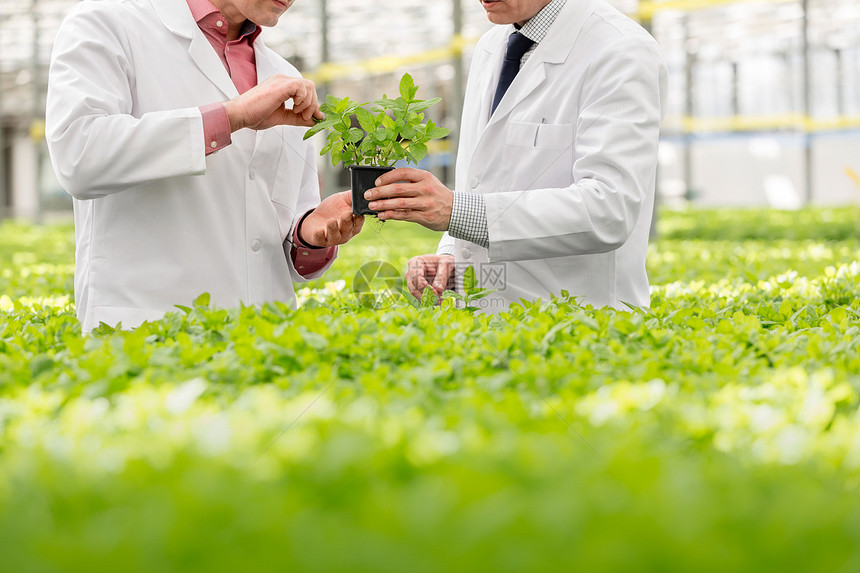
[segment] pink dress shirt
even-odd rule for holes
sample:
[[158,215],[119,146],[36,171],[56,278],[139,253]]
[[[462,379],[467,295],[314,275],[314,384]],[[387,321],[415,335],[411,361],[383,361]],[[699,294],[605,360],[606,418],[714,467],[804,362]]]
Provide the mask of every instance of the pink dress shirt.
[[[238,39],[227,42],[228,21],[209,0],[187,0],[192,15],[200,28],[220,58],[240,94],[245,92],[257,85],[256,59],[253,44],[262,29],[246,19]],[[232,143],[229,119],[223,103],[217,102],[200,107],[203,120],[204,136],[206,143],[206,156],[210,155]],[[299,237],[297,225],[293,233],[291,255],[295,267],[301,275],[311,274],[322,268],[333,259],[337,251],[337,247],[321,248],[308,248]]]

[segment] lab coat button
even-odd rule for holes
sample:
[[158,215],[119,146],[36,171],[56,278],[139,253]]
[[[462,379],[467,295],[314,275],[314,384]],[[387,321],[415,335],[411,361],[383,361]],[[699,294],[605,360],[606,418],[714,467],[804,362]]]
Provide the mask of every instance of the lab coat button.
[[257,252],[262,248],[262,242],[258,239],[253,242],[251,247],[252,251]]
[[470,259],[472,254],[471,252],[468,248],[464,248],[461,252],[463,258],[466,259]]
[[478,187],[479,183],[479,178],[475,177],[473,177],[470,181],[470,186],[472,189],[476,189]]
[[251,171],[249,171],[248,176],[249,180],[253,181],[255,178],[255,174],[253,170]]

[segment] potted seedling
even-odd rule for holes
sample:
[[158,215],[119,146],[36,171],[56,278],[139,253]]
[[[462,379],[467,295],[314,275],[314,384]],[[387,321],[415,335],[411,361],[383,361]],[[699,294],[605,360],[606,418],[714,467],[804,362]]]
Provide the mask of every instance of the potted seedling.
[[[382,174],[392,170],[395,163],[402,160],[416,164],[426,156],[428,151],[427,144],[430,140],[442,138],[450,133],[450,129],[439,127],[431,120],[424,122],[424,110],[441,101],[439,97],[426,100],[416,99],[418,88],[409,74],[404,74],[399,85],[400,96],[393,100],[385,96],[373,102],[363,104],[352,101],[349,97],[339,98],[329,95],[320,107],[326,117],[306,132],[303,138],[307,139],[322,131],[327,131],[326,142],[320,154],[329,153],[334,166],[341,164],[350,169],[353,212],[360,215],[375,215],[364,198],[365,191],[375,186],[376,179]],[[357,122],[359,127],[354,127],[353,116]]]

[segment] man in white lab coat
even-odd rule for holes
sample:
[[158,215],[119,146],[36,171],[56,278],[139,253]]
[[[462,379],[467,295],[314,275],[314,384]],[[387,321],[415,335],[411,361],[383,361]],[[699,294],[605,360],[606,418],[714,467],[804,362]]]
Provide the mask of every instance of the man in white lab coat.
[[200,293],[209,292],[214,305],[229,307],[273,301],[295,302],[293,282],[317,278],[332,264],[337,247],[359,232],[363,220],[352,215],[348,194],[333,195],[321,203],[313,148],[301,139],[314,117],[320,117],[314,85],[257,39],[261,26],[274,26],[293,0],[85,0],[74,7],[58,31],[51,63],[47,108],[47,141],[57,177],[74,198],[76,237],[75,302],[85,333],[103,322],[130,328],[158,318],[178,305],[189,305]]
[[381,177],[369,198],[380,219],[410,220],[445,233],[435,255],[417,256],[410,263],[406,278],[410,289],[417,296],[428,284],[438,293],[462,280],[462,266],[475,265],[480,286],[499,290],[479,303],[487,312],[499,311],[522,299],[546,298],[563,290],[596,307],[648,306],[650,301],[645,259],[654,200],[658,137],[666,91],[666,68],[655,40],[642,28],[602,0],[482,0],[482,4],[495,27],[482,37],[474,52],[465,98],[456,169],[455,192],[446,188],[427,171],[400,168]]

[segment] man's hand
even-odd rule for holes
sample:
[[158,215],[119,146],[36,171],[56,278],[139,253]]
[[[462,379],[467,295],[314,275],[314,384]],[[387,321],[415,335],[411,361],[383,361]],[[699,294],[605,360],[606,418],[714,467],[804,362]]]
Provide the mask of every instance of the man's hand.
[[[281,75],[275,75],[237,97],[224,103],[229,119],[231,133],[244,128],[261,130],[280,125],[304,126],[310,127],[315,124],[314,118],[321,119],[325,117],[319,109],[315,85],[309,80]],[[292,109],[287,109],[284,104],[290,99],[294,100]]]
[[430,229],[438,231],[448,231],[453,205],[453,192],[444,186],[437,178],[427,171],[410,168],[399,168],[382,175],[377,179],[376,188],[368,190],[364,197],[370,201],[369,208],[378,212],[379,220],[404,220],[418,223]]
[[350,191],[333,194],[321,202],[310,215],[305,218],[298,230],[299,237],[304,244],[317,247],[328,247],[346,243],[361,231],[365,217],[352,214],[352,204]]
[[407,287],[413,296],[420,299],[426,286],[430,286],[436,295],[440,296],[444,291],[453,289],[454,283],[454,257],[450,255],[428,255],[414,257],[409,261],[406,276]]

